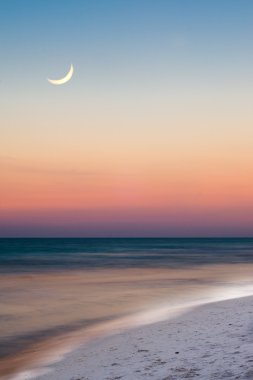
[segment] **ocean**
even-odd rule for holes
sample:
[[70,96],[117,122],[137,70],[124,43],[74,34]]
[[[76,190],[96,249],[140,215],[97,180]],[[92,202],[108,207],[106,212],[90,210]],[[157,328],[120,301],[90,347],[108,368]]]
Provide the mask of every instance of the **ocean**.
[[30,238],[1,238],[0,243],[0,272],[30,272],[87,269],[102,268],[134,268],[139,267],[143,268],[176,267],[211,264],[253,263],[253,238]]
[[67,351],[83,343],[87,344],[90,340],[102,335],[115,332],[120,327],[124,329],[145,323],[152,323],[169,315],[171,310],[226,299],[253,294],[253,238],[79,238],[17,238],[1,238],[0,243],[0,375],[12,378],[16,374],[27,373],[47,364],[58,352]]

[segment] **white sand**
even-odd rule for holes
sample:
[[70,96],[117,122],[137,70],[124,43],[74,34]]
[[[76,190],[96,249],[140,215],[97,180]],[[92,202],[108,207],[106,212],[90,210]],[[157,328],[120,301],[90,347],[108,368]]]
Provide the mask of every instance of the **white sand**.
[[52,371],[35,379],[42,380],[124,380],[147,379],[161,380],[196,379],[206,380],[217,379],[253,379],[253,297],[245,297],[232,300],[213,303],[198,307],[172,320],[134,329],[112,336],[99,339],[71,353],[62,361],[52,365]]

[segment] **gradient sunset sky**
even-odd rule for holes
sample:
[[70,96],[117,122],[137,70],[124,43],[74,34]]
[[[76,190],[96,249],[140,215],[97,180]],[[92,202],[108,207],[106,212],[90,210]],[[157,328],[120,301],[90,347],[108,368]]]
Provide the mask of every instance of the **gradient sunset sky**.
[[[253,236],[253,1],[249,0],[114,0],[50,0],[0,0],[0,47],[1,65],[0,90],[0,236]],[[53,86],[45,79],[64,76],[72,62],[76,71],[71,81],[61,86]]]

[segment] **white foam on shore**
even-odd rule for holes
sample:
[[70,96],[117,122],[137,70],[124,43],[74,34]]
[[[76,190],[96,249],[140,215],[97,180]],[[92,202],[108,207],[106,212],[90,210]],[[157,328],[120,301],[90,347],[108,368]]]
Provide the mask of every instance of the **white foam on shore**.
[[201,297],[199,300],[185,303],[185,304],[178,306],[173,306],[173,307],[166,305],[160,306],[153,310],[147,311],[143,313],[138,314],[132,317],[135,321],[134,326],[140,326],[165,321],[163,320],[168,320],[189,311],[191,309],[203,305],[210,303],[219,302],[233,299],[245,297],[253,295],[253,284],[248,284],[250,285],[245,285],[240,288],[233,286],[226,286],[220,289],[218,293],[210,290],[210,293],[206,294],[205,298]]
[[[211,290],[203,295],[203,292],[200,297],[195,300],[178,305],[172,306],[164,303],[156,306],[152,305],[152,309],[137,313],[111,321],[103,323],[94,327],[90,328],[91,336],[92,337],[108,336],[134,328],[173,319],[189,311],[194,308],[207,304],[235,299],[253,295],[253,283],[251,282],[247,283],[243,282],[235,285],[225,285],[215,290]],[[52,364],[64,360],[65,356],[77,349],[84,343],[84,334],[82,330],[80,330],[80,335],[72,339],[70,343],[67,344],[49,352],[37,363],[36,368],[22,372],[10,378],[12,380],[25,380],[37,378],[49,372],[53,371]]]

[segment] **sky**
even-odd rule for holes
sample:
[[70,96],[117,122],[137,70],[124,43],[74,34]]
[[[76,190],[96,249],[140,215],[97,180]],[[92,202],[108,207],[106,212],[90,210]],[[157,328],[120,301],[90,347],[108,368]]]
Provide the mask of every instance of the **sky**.
[[[253,236],[253,111],[253,2],[249,0],[133,0],[50,0],[0,0],[0,236],[207,236]],[[75,70],[72,80],[63,85],[54,87],[46,78],[60,78],[67,73],[72,62]]]

